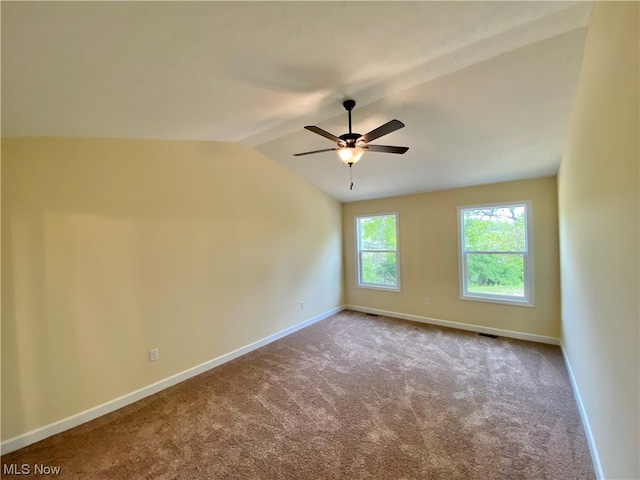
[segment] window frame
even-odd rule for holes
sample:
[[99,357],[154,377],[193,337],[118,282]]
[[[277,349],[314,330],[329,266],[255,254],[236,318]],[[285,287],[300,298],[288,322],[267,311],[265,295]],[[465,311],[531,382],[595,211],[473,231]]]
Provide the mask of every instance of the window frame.
[[[529,307],[534,307],[534,285],[533,219],[532,200],[467,205],[457,206],[458,246],[459,296],[461,300],[475,301],[511,305]],[[469,210],[479,210],[485,208],[509,208],[525,206],[525,251],[464,251],[464,217],[463,212]],[[523,255],[524,279],[524,297],[485,293],[469,292],[467,284],[467,265],[466,258],[469,253],[492,254],[502,254]]]
[[[355,232],[356,288],[370,289],[394,292],[401,292],[400,258],[400,252],[399,243],[400,239],[399,228],[399,216],[398,212],[389,212],[385,213],[363,214],[354,216]],[[395,251],[388,250],[361,250],[360,224],[359,220],[365,218],[382,217],[385,216],[395,216],[396,247]],[[363,252],[394,252],[396,256],[396,285],[386,285],[367,283],[362,281],[362,274],[361,261]]]

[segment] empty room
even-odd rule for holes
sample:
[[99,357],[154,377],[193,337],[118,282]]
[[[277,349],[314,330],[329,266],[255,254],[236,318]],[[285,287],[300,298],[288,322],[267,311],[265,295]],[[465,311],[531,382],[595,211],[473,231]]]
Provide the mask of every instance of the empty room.
[[127,479],[629,479],[640,479],[640,3],[610,1],[394,2],[11,2],[1,4],[1,474],[2,478]]

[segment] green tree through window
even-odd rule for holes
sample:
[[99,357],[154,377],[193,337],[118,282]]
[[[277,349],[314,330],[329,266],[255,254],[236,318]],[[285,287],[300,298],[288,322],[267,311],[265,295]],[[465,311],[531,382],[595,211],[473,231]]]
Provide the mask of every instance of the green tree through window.
[[358,286],[378,287],[397,290],[399,286],[398,277],[397,221],[397,214],[380,215],[356,217],[358,268]]
[[461,297],[484,300],[493,300],[531,304],[531,257],[528,238],[529,233],[528,218],[529,202],[515,204],[466,207],[458,207],[461,230]]

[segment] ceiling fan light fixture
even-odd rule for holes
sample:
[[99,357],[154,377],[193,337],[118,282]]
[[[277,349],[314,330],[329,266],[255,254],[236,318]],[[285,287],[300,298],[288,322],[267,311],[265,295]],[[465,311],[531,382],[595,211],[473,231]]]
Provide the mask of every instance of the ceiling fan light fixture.
[[353,164],[358,162],[362,156],[364,152],[363,148],[351,147],[343,147],[345,148],[340,148],[337,152],[341,160],[346,164]]

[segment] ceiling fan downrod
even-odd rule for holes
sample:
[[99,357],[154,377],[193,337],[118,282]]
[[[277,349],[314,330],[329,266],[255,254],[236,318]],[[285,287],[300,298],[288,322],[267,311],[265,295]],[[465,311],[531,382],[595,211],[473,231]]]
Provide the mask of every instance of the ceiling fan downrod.
[[352,127],[351,112],[355,106],[356,104],[355,100],[351,99],[346,99],[343,103],[344,108],[348,111],[348,118],[349,134],[352,134]]

